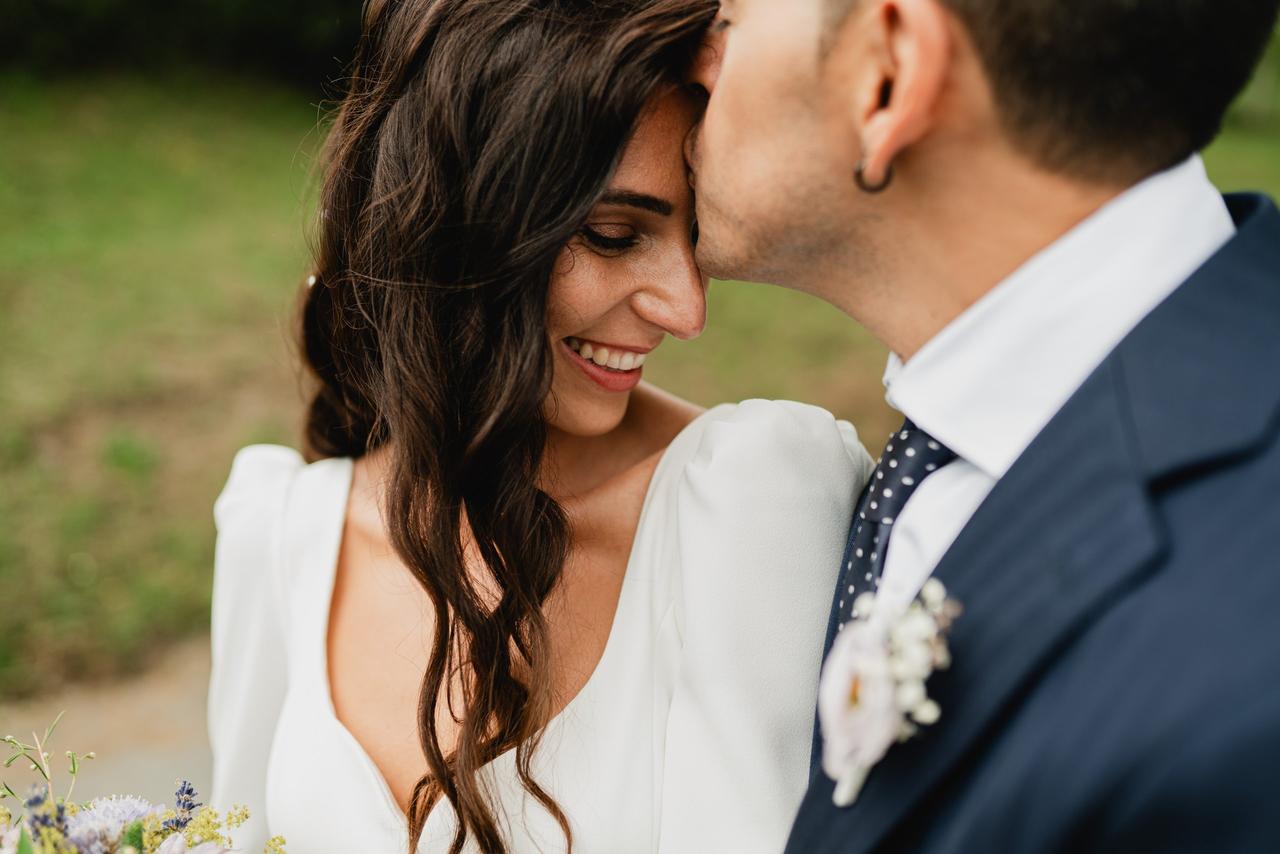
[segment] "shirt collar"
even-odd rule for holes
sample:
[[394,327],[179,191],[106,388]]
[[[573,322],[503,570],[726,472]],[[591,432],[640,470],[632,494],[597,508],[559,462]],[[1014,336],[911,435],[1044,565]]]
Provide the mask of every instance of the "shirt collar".
[[1000,479],[1080,385],[1134,327],[1236,233],[1224,200],[1210,182],[1197,154],[1176,167],[1153,176],[1122,193],[1035,256],[961,314],[906,362],[891,353],[884,376],[888,401],[928,433],[994,479]]

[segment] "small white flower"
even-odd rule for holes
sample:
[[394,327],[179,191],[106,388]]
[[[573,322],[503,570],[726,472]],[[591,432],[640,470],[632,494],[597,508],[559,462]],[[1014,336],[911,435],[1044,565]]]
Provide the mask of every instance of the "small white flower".
[[895,678],[901,681],[918,680],[922,681],[927,678],[933,669],[934,655],[932,649],[926,641],[915,641],[910,643],[896,647],[893,653],[893,670]]
[[920,597],[926,608],[933,612],[940,610],[946,600],[946,591],[944,585],[935,578],[930,578],[925,583],[921,591]]
[[916,707],[912,713],[913,719],[918,723],[925,726],[933,725],[941,718],[941,711],[939,706],[935,701],[927,699]]
[[855,618],[843,626],[823,667],[819,690],[819,717],[823,741],[822,768],[836,783],[833,799],[838,807],[854,803],[869,773],[895,742],[913,737],[920,727],[935,724],[941,717],[941,707],[927,696],[925,682],[933,672],[951,664],[944,635],[960,611],[958,604],[947,598],[943,584],[932,578],[905,612],[888,617],[878,611],[876,593],[864,593],[855,600]]
[[936,622],[932,616],[914,604],[907,611],[893,628],[893,640],[895,644],[904,645],[913,642],[926,642],[937,634],[938,628]]
[[927,699],[924,682],[919,679],[902,683],[898,686],[896,696],[897,705],[901,710],[910,712],[921,706]]
[[897,738],[901,716],[895,704],[895,682],[890,671],[883,627],[875,622],[855,621],[847,625],[837,638],[825,667],[819,695],[819,705],[824,740],[822,762],[824,771],[838,782],[837,798],[851,801],[856,796],[866,773],[880,760]]
[[21,832],[21,826],[15,825],[6,827],[0,835],[0,854],[16,854]]
[[945,644],[940,644],[935,647],[934,654],[934,662],[936,670],[944,670],[949,669],[952,660],[950,652],[948,648]]

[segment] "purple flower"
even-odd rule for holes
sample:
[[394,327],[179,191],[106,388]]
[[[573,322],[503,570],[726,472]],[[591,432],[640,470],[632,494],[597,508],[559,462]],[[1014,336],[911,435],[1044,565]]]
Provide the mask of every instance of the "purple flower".
[[176,794],[175,807],[178,815],[174,818],[165,821],[162,826],[163,831],[179,831],[184,830],[191,819],[193,811],[202,804],[195,801],[196,791],[191,783],[186,780],[180,780]]
[[131,796],[111,796],[94,799],[88,806],[69,818],[66,832],[69,840],[81,854],[106,854],[114,850],[124,829],[133,822],[163,811],[164,807],[153,805],[144,799]]
[[32,783],[27,797],[24,802],[24,808],[27,815],[31,834],[34,839],[41,828],[49,828],[63,834],[66,832],[66,815],[65,806],[60,803],[55,804],[48,801],[47,790],[36,783]]

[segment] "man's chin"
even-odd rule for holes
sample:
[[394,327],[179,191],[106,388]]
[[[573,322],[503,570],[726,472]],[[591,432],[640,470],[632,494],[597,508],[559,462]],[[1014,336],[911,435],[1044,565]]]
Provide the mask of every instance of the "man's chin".
[[695,252],[695,259],[702,272],[714,280],[759,281],[758,259],[737,233],[712,229],[710,233],[701,229]]
[[735,250],[739,237],[723,218],[717,215],[714,209],[700,200],[697,213],[699,228],[695,256],[698,266],[703,273],[713,279],[735,279],[741,276],[744,257]]
[[704,238],[700,236],[699,242],[695,252],[695,260],[700,270],[709,278],[723,280],[736,278],[735,274],[734,265],[727,263],[723,255]]

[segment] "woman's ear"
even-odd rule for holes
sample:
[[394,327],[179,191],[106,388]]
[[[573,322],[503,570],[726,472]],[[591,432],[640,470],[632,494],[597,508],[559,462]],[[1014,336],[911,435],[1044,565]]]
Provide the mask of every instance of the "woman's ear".
[[854,78],[854,117],[861,141],[861,165],[867,184],[880,185],[886,180],[893,161],[902,151],[928,134],[932,127],[954,48],[949,16],[937,0],[870,0],[858,15],[865,55]]

